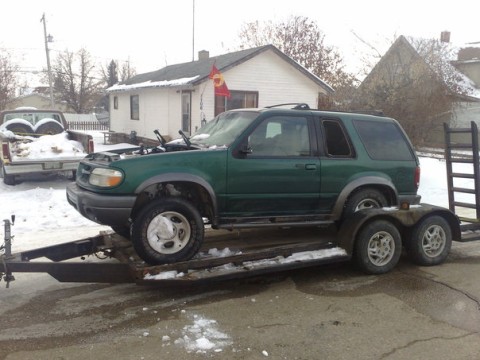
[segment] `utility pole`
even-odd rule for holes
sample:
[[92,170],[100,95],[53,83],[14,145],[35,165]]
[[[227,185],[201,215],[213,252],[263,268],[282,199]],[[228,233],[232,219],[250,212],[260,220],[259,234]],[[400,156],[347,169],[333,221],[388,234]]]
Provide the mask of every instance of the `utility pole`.
[[52,36],[50,35],[47,36],[46,26],[46,22],[45,13],[44,13],[40,21],[43,22],[44,30],[44,34],[45,46],[47,62],[47,67],[49,83],[50,100],[51,108],[54,109],[55,107],[54,97],[53,92],[52,73],[51,69],[49,52],[48,43],[52,41]]
[[192,16],[193,14],[192,27],[192,62],[195,61],[195,54],[194,50],[195,46],[195,0],[191,0],[193,1]]

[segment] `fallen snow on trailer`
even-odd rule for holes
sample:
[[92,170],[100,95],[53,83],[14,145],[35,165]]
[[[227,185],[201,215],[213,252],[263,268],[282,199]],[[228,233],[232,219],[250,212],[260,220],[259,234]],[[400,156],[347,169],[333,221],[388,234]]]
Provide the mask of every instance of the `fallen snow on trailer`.
[[[327,259],[347,255],[346,250],[336,247],[335,248],[318,250],[306,251],[295,253],[289,256],[278,256],[274,258],[243,262],[240,266],[233,263],[229,263],[222,265],[206,269],[192,270],[187,273],[176,271],[177,270],[164,271],[157,274],[153,274],[147,273],[144,277],[145,280],[162,280],[187,278],[191,280],[194,279],[199,279],[222,275],[259,269],[266,269],[270,267],[285,264],[306,262],[314,260]],[[229,251],[228,247],[226,250]]]

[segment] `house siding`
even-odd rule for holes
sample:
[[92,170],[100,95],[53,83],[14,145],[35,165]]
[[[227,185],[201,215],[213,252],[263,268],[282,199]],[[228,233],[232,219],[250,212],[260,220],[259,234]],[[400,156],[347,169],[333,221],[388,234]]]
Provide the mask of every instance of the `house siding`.
[[[249,91],[258,92],[259,107],[263,107],[283,103],[299,102],[306,103],[312,108],[316,108],[319,93],[326,93],[326,90],[272,51],[268,50],[256,56],[229,69],[221,70],[227,85],[231,91]],[[172,138],[179,138],[178,131],[181,127],[182,116],[181,97],[182,89],[173,87],[164,88],[139,89],[120,92],[114,92],[110,94],[111,109],[111,127],[113,131],[129,133],[133,130],[140,136],[152,138],[154,129],[158,129],[162,135],[166,135]],[[214,92],[213,81],[207,80],[193,87],[191,106],[191,132],[194,133],[201,125],[202,118],[209,122],[214,116]],[[140,120],[130,120],[130,95],[139,94],[140,110]],[[113,96],[118,96],[118,109],[113,109]]]
[[249,91],[258,91],[259,95],[259,107],[263,107],[282,103],[299,102],[306,103],[313,108],[317,107],[318,92],[327,93],[311,80],[271,51],[267,51],[224,73],[224,77],[230,90]]

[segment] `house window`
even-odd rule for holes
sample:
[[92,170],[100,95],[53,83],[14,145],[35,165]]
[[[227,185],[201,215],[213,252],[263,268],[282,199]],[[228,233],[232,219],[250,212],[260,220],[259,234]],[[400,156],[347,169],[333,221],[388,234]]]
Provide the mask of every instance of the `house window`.
[[188,91],[186,92],[182,92],[182,125],[181,127],[183,132],[190,132],[191,126],[191,93],[192,92]]
[[130,98],[130,106],[131,120],[139,120],[139,95],[131,95]]
[[118,96],[114,96],[113,99],[113,107],[114,109],[118,109]]
[[254,108],[258,107],[258,92],[234,91],[230,91],[232,97],[228,98],[223,96],[215,96],[215,116],[225,111],[234,109],[245,108]]

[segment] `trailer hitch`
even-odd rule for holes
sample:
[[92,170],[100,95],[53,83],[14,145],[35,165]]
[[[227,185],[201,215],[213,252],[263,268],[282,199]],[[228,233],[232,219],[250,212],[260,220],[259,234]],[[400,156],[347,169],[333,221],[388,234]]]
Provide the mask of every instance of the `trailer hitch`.
[[0,247],[0,251],[4,251],[4,253],[1,257],[3,263],[4,273],[0,273],[0,281],[3,277],[3,279],[6,283],[6,288],[10,288],[9,287],[10,282],[15,280],[14,276],[8,269],[7,264],[5,260],[12,258],[12,253],[11,249],[12,241],[14,237],[11,233],[11,226],[13,226],[15,221],[15,215],[11,215],[11,219],[4,219],[4,245]]

